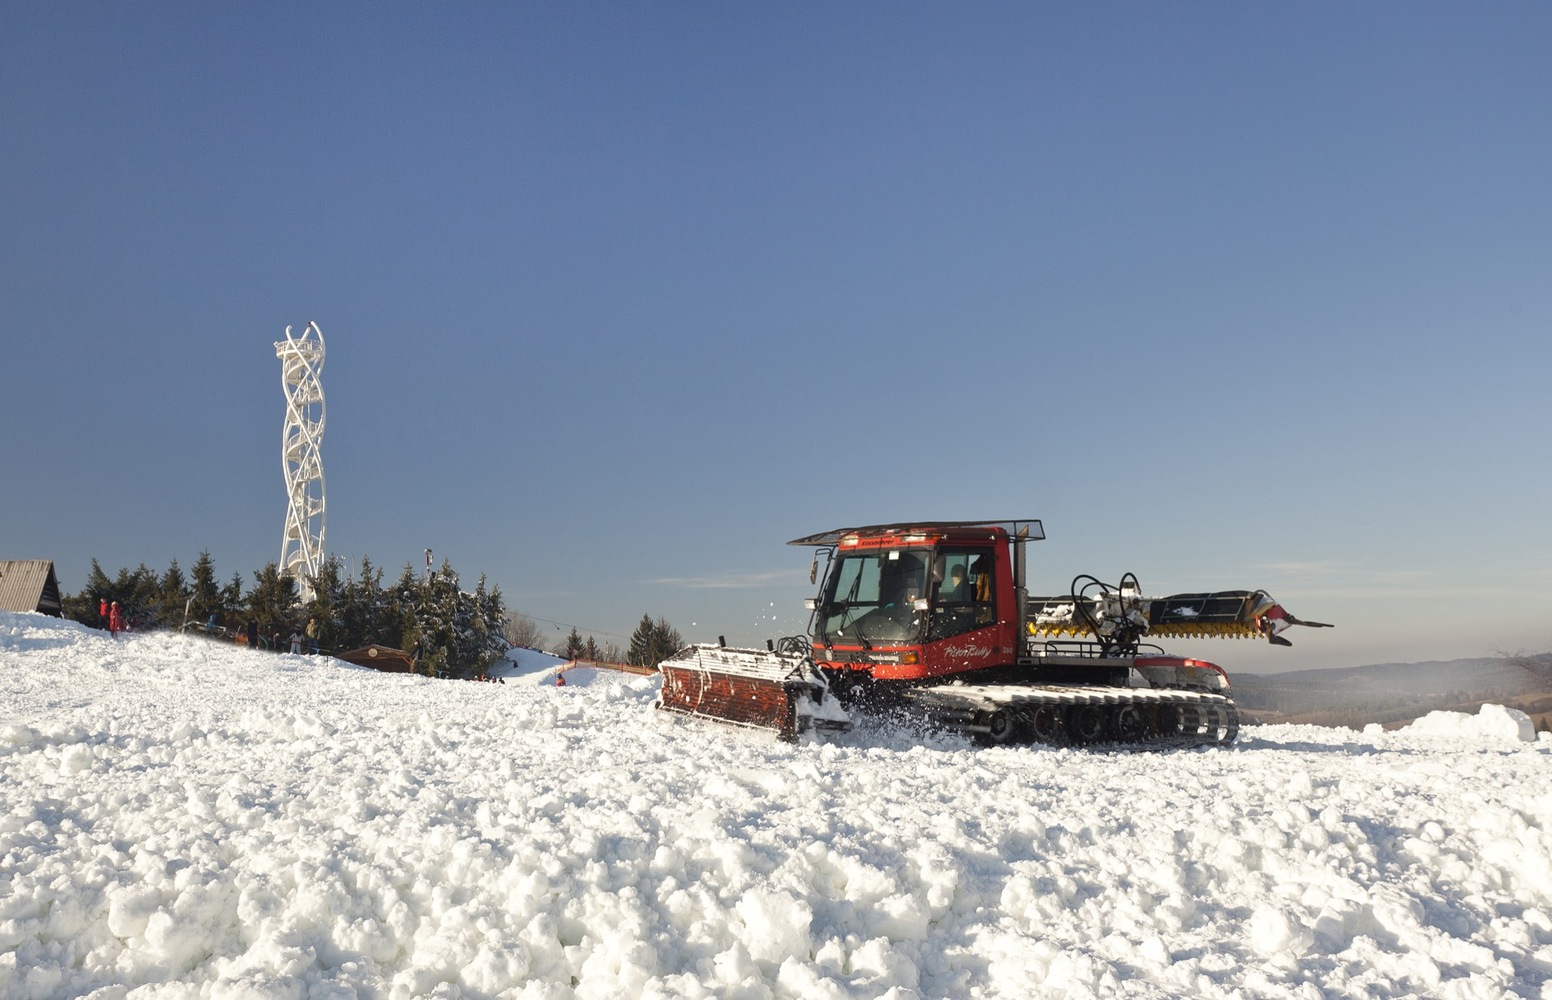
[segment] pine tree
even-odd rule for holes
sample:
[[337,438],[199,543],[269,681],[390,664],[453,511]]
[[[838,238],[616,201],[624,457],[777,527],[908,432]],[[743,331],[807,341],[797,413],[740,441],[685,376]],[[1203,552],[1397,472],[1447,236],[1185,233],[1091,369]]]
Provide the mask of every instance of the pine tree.
[[351,649],[375,643],[394,647],[402,636],[389,633],[388,595],[382,586],[382,571],[373,566],[369,558],[363,558],[358,576],[345,583],[339,615],[341,632],[338,649]]
[[373,642],[397,647],[402,637],[401,616],[391,587],[383,587],[383,570],[372,566],[368,559],[363,559],[362,576],[357,582],[357,615],[362,631],[358,645]]
[[499,624],[505,614],[497,594],[494,601],[485,593],[483,579],[475,594],[463,593],[459,587],[459,578],[447,560],[423,582],[416,583],[409,566],[395,589],[401,593],[407,623],[406,636],[413,636],[425,673],[446,676],[470,676],[483,672],[506,647],[500,636]]
[[342,611],[345,600],[345,585],[341,578],[342,562],[338,557],[329,557],[324,560],[316,576],[309,579],[314,594],[303,610],[312,629],[312,635],[321,649],[336,651],[345,647],[339,644],[344,631],[342,616]]
[[597,662],[602,659],[601,651],[593,636],[589,635],[586,640],[583,652],[583,658],[589,661]]
[[202,622],[207,621],[212,613],[218,613],[223,610],[223,602],[219,586],[216,581],[213,563],[208,550],[202,550],[196,563],[192,569],[189,589],[192,602],[189,606],[190,620]]
[[178,627],[182,625],[188,608],[187,602],[190,592],[179,564],[175,557],[160,580],[158,602],[160,608],[158,617],[169,626]]
[[683,646],[683,640],[678,630],[672,627],[663,616],[654,621],[649,614],[645,614],[632,636],[627,654],[627,661],[635,666],[655,667],[663,660],[669,658]]
[[509,647],[503,632],[507,615],[499,588],[495,586],[487,588],[486,578],[482,573],[473,596],[474,630],[475,647],[473,651],[477,659],[474,665],[481,674],[497,661],[504,657]]
[[66,596],[62,600],[64,616],[92,628],[106,629],[108,624],[101,610],[104,602],[115,600],[112,582],[102,570],[97,560],[93,558],[85,586],[78,594]]
[[657,654],[653,666],[670,657],[684,646],[682,637],[678,630],[672,627],[664,617],[660,616],[654,624]]
[[468,593],[454,587],[454,625],[452,641],[454,667],[470,675],[483,674],[486,656],[486,627],[481,611],[482,594],[484,583],[483,579],[477,584],[476,593]]
[[127,627],[136,631],[147,631],[162,627],[160,595],[160,581],[157,575],[142,563],[133,572],[122,568],[112,586],[113,596],[109,599],[118,601]]
[[457,578],[453,575],[453,582],[446,597],[451,609],[449,623],[448,646],[449,665],[456,676],[476,676],[483,673],[485,655],[483,623],[478,613],[478,601],[474,595],[463,592],[457,585]]
[[220,602],[223,613],[237,612],[243,610],[247,604],[243,596],[243,589],[242,576],[240,572],[234,572],[233,576],[226,586],[221,590]]
[[247,608],[263,634],[269,637],[279,633],[280,641],[277,650],[282,651],[289,649],[290,635],[300,631],[300,607],[295,580],[290,575],[282,573],[276,563],[272,562],[254,573],[255,585],[248,596]]
[[450,675],[457,665],[456,635],[459,617],[457,579],[448,561],[444,560],[442,567],[428,577],[422,587],[422,594],[417,613],[422,633],[422,647],[437,675]]
[[646,667],[655,667],[658,661],[653,659],[656,649],[654,640],[656,627],[650,615],[645,614],[630,638],[627,653],[627,662],[632,665]]
[[585,646],[582,638],[574,625],[567,637],[563,655],[569,660],[575,660],[581,658],[585,650]]
[[421,596],[421,584],[412,565],[407,563],[400,576],[388,591],[386,627],[388,634],[396,636],[393,644],[410,654],[415,660],[417,673],[434,676],[435,671],[431,668],[422,648],[422,633],[418,612]]

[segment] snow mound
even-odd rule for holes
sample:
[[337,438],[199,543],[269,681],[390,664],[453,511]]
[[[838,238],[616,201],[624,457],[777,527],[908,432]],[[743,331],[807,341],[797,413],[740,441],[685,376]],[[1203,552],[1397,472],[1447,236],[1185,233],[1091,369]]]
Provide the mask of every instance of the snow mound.
[[1464,740],[1481,740],[1535,743],[1537,736],[1533,722],[1526,713],[1509,707],[1488,704],[1481,707],[1477,715],[1448,711],[1434,711],[1404,727],[1410,733],[1448,737]]
[[561,657],[525,646],[514,646],[509,649],[505,657],[487,671],[489,676],[500,678],[526,677],[532,675],[551,675],[569,661]]
[[[556,672],[564,679],[564,686],[583,687],[598,685],[630,686],[645,683],[656,686],[659,682],[657,675],[640,675],[607,668],[577,666],[565,668]],[[555,673],[544,678],[544,683],[555,684]]]

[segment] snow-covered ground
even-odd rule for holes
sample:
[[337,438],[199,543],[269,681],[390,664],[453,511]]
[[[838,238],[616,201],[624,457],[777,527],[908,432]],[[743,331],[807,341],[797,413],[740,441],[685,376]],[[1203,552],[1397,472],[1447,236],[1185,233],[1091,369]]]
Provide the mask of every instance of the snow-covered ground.
[[162,634],[120,639],[36,615],[0,616],[0,997],[796,997],[1552,997],[1552,742],[1526,741],[1511,712],[1444,718],[1392,734],[1288,726],[1249,728],[1233,748],[1151,754],[971,748],[954,737],[919,739],[882,728],[800,745],[653,712],[652,679],[596,676],[591,684],[438,682]]
[[498,679],[502,683],[537,683],[549,686],[557,685],[557,675],[562,675],[561,683],[565,685],[586,686],[602,678],[603,682],[617,682],[622,679],[617,672],[586,665],[579,665],[562,657],[527,647],[514,647],[508,651],[507,658],[488,670],[488,676]]

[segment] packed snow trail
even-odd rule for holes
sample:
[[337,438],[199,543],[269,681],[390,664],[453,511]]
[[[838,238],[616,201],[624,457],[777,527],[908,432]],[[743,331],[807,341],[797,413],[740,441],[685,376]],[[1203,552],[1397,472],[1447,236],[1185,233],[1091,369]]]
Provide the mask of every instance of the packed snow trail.
[[1516,717],[1502,709],[1392,733],[1254,726],[1229,750],[1115,754],[1034,748],[977,750],[956,739],[865,729],[836,742],[795,744],[652,711],[652,680],[599,675],[588,685],[454,683],[375,673],[322,658],[261,653],[168,634],[119,639],[42,616],[0,614],[0,990],[4,998],[281,997],[793,997],[1552,997],[1552,743],[1527,741]]

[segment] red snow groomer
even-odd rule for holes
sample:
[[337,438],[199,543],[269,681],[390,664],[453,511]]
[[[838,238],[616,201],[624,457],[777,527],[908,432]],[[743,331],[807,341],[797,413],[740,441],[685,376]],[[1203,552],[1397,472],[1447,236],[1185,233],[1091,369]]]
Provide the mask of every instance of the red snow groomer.
[[1294,618],[1263,591],[1225,591],[1146,598],[1131,573],[1114,586],[1080,575],[1063,597],[1030,597],[1026,588],[1025,544],[1045,538],[1039,519],[981,522],[914,522],[839,529],[797,539],[789,544],[816,548],[810,582],[819,581],[821,555],[826,563],[818,597],[805,602],[812,612],[809,635],[780,640],[762,651],[709,645],[689,646],[661,663],[660,709],[777,731],[787,740],[808,729],[849,729],[852,713],[904,712],[937,727],[968,732],[984,743],[1122,744],[1184,746],[1232,743],[1238,731],[1238,715],[1223,668],[1206,661],[1167,653],[1143,638],[1258,637],[1289,646],[1281,632],[1292,625],[1330,627]]

